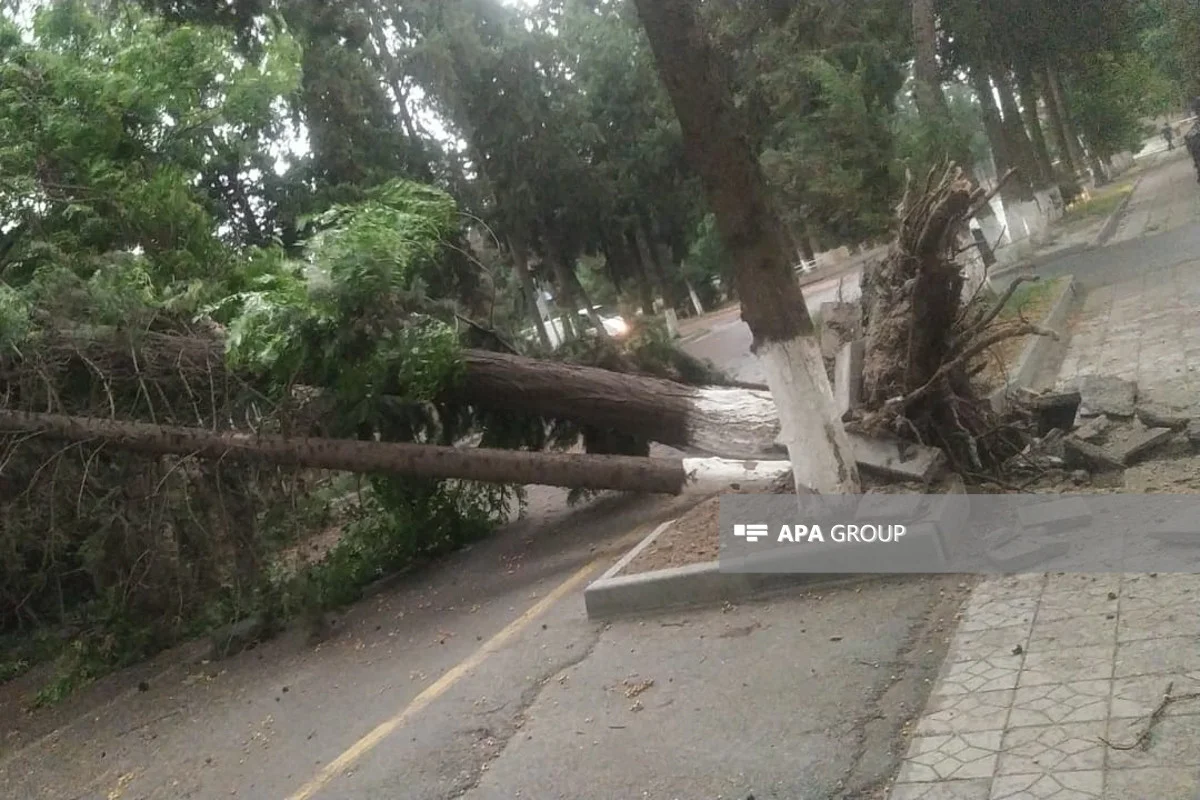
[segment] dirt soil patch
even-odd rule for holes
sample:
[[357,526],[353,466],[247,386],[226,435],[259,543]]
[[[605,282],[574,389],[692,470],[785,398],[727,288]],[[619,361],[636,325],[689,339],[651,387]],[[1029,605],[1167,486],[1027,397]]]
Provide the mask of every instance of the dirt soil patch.
[[652,543],[630,562],[620,574],[626,575],[716,561],[719,554],[718,520],[720,496],[709,499],[698,505],[674,522],[655,539]]

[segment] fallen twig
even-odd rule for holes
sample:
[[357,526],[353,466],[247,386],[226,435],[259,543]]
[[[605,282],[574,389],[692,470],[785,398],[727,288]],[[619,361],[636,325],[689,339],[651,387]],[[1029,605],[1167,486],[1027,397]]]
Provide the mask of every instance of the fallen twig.
[[1148,718],[1145,726],[1137,738],[1131,744],[1115,744],[1101,736],[1100,741],[1112,749],[1122,751],[1128,751],[1136,749],[1148,750],[1151,736],[1154,729],[1161,720],[1167,709],[1174,703],[1190,700],[1200,699],[1200,691],[1181,695],[1172,695],[1174,681],[1169,681],[1165,689],[1164,693],[1158,704]]

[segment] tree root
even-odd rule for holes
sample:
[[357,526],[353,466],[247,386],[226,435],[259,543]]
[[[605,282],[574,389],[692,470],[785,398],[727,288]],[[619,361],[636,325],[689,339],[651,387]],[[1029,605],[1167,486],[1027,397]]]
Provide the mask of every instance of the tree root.
[[997,299],[983,307],[977,294],[964,303],[965,280],[961,266],[955,262],[956,243],[967,222],[990,196],[966,178],[960,169],[952,164],[929,173],[919,187],[910,179],[898,212],[898,227],[889,256],[863,275],[863,305],[867,352],[863,378],[863,404],[847,422],[850,428],[867,435],[888,434],[916,442],[941,444],[952,466],[965,474],[994,475],[1025,446],[1027,436],[1020,421],[1001,420],[971,381],[982,370],[979,357],[1005,340],[1032,335],[1058,337],[1054,333],[1026,319],[997,321],[1020,285],[1038,278],[1019,276]]

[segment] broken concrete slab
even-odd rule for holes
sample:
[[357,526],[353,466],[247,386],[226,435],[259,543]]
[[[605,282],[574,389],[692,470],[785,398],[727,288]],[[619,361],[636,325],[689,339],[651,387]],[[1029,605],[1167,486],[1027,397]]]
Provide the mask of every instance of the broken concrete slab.
[[855,511],[855,521],[875,521],[884,520],[893,521],[899,518],[908,519],[918,516],[925,502],[925,497],[918,494],[888,494],[866,494],[859,501]]
[[1186,434],[1188,440],[1194,448],[1200,448],[1200,420],[1190,420],[1185,430]]
[[902,442],[851,435],[851,442],[856,460],[860,468],[884,476],[913,481],[930,482],[941,472],[946,463],[945,454],[939,449]]
[[1043,528],[1047,531],[1055,531],[1087,525],[1092,519],[1092,513],[1084,501],[1077,497],[1054,501],[1038,503],[1021,507],[1018,511],[1018,517],[1022,526],[1026,529]]
[[1012,573],[1028,571],[1036,567],[1043,566],[1054,559],[1059,558],[1069,553],[1070,547],[1066,542],[1038,542],[1023,537],[988,551],[988,559],[996,567],[1004,572]]
[[1091,417],[1103,414],[1113,417],[1130,418],[1136,414],[1137,383],[1110,376],[1085,376],[1079,380],[1078,390],[1081,396],[1079,415],[1083,417]]
[[1175,432],[1170,428],[1150,428],[1139,427],[1124,430],[1107,445],[1105,449],[1126,466],[1132,465],[1137,459],[1173,438]]
[[839,417],[844,417],[849,411],[858,407],[861,395],[863,361],[865,353],[865,342],[861,339],[846,343],[838,353],[835,361],[833,389],[836,409]]
[[1136,414],[1138,419],[1149,428],[1169,428],[1176,431],[1186,429],[1191,421],[1190,417],[1181,410],[1155,404],[1139,404]]
[[1034,414],[1038,422],[1038,436],[1044,436],[1054,430],[1068,431],[1073,427],[1082,399],[1080,392],[1055,392],[1026,397],[1023,402]]
[[1070,469],[1084,469],[1090,472],[1119,472],[1124,470],[1125,465],[1100,447],[1070,435],[1064,442],[1064,455],[1065,465]]
[[1090,442],[1095,443],[1103,439],[1112,424],[1108,417],[1104,415],[1101,415],[1090,419],[1076,429],[1073,434],[1076,438]]

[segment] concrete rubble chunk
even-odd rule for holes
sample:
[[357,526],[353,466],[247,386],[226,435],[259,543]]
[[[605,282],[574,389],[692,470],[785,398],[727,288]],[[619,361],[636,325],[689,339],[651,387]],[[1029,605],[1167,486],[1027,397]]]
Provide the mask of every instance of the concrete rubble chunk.
[[1047,502],[1042,502],[1024,506],[1018,510],[1018,517],[1022,526],[1028,530],[1041,527],[1048,531],[1076,527],[1089,523],[1092,519],[1091,511],[1083,500],[1077,497]]
[[1126,431],[1119,439],[1110,443],[1107,449],[1114,457],[1126,466],[1130,466],[1139,458],[1173,438],[1175,432],[1170,428],[1140,428]]
[[939,449],[918,445],[855,435],[850,436],[856,460],[860,468],[879,474],[904,480],[928,482],[935,478],[945,465],[945,454]]
[[988,552],[988,559],[994,566],[1003,571],[1012,573],[1028,571],[1067,554],[1070,549],[1066,542],[1039,542],[1021,537],[1001,546],[993,548]]
[[1066,466],[1070,469],[1083,469],[1093,473],[1114,472],[1123,471],[1125,467],[1124,463],[1116,459],[1103,449],[1093,444],[1071,436],[1064,441],[1064,458]]
[[1191,421],[1190,417],[1181,411],[1164,406],[1151,404],[1142,404],[1137,407],[1137,418],[1145,425],[1150,428],[1168,428],[1177,431],[1186,429]]
[[843,417],[850,411],[858,407],[861,395],[863,361],[865,353],[865,342],[860,339],[845,344],[838,353],[835,361],[833,386],[836,410],[839,416]]
[[1095,443],[1101,440],[1110,428],[1112,424],[1107,416],[1101,415],[1090,419],[1076,429],[1073,434],[1076,438],[1090,442]]
[[1187,438],[1193,447],[1200,448],[1200,420],[1194,420],[1190,420],[1186,428],[1186,434]]
[[1080,379],[1078,390],[1081,396],[1079,415],[1086,418],[1104,414],[1111,417],[1130,418],[1136,414],[1137,383],[1110,376],[1086,376]]
[[1067,431],[1073,427],[1082,399],[1081,393],[1077,392],[1054,392],[1025,397],[1024,402],[1034,413],[1038,422],[1038,435],[1043,436],[1055,430]]
[[908,519],[915,517],[921,510],[925,502],[924,496],[917,494],[866,494],[858,502],[855,515],[855,521],[872,521],[879,520],[894,521],[899,518]]

